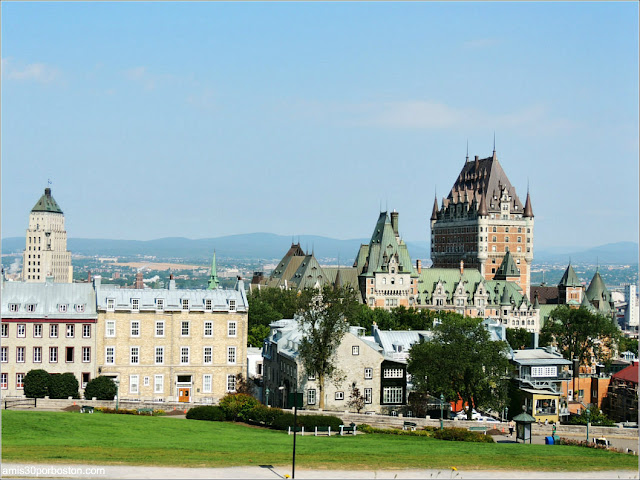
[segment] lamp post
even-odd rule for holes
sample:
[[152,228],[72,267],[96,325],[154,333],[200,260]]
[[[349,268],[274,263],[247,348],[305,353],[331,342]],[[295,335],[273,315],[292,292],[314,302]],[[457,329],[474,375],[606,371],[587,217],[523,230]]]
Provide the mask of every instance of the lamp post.
[[270,404],[268,403],[269,395],[270,391],[268,387],[266,387],[265,394],[266,394],[265,405],[267,406]]
[[590,410],[588,407],[585,412],[586,414],[587,419],[586,430],[586,440],[588,444],[589,438],[589,432],[590,414]]
[[440,430],[443,430],[443,412],[444,396],[442,393],[440,396],[440,408],[441,412],[440,421]]
[[116,396],[116,408],[115,406],[116,411],[118,411],[119,403],[119,380],[113,380],[116,385],[117,389]]
[[507,421],[508,421],[508,409],[509,411],[508,407],[505,407],[504,412],[504,420]]

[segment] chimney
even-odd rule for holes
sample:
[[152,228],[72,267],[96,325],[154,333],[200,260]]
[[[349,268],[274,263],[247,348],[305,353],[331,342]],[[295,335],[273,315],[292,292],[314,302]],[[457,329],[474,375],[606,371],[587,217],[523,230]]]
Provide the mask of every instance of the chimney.
[[421,274],[422,270],[422,263],[420,259],[417,259],[416,263],[416,267],[418,274]]
[[462,259],[460,262],[460,273],[461,275],[464,274],[464,263]]
[[532,335],[532,347],[533,349],[537,349],[539,346],[539,336],[538,332],[533,332]]
[[48,275],[46,276],[45,285],[52,285],[54,282],[54,277],[52,275]]
[[398,219],[399,213],[394,210],[391,214],[391,224],[395,235],[399,237],[398,226]]
[[91,283],[92,280],[91,271],[88,271],[88,275],[87,280],[88,283]]
[[101,275],[98,275],[93,277],[93,282],[94,288],[99,287],[101,284]]
[[137,289],[144,289],[143,274],[142,272],[137,272],[136,275],[135,285],[134,288]]
[[169,287],[168,285],[169,290],[174,290],[176,289],[176,285],[175,280],[173,274],[170,274],[169,281]]
[[478,162],[479,161],[479,157],[477,154],[474,158],[474,162]]

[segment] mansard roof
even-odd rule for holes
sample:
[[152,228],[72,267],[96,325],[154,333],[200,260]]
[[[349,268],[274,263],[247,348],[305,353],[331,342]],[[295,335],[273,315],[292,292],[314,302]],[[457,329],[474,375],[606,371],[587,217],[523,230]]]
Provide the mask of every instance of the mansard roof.
[[558,286],[571,287],[580,287],[582,286],[573,268],[570,263],[569,264],[562,277],[558,285]]
[[32,209],[31,212],[41,212],[58,213],[62,214],[62,211],[53,197],[52,197],[50,188],[45,188],[44,193]]
[[494,276],[494,279],[499,280],[505,280],[509,277],[520,277],[520,272],[515,263],[509,251],[507,251],[504,257],[500,266],[497,270]]
[[[75,319],[97,319],[96,302],[96,296],[92,283],[86,283],[22,282],[16,281],[14,282],[2,282],[1,293],[1,312],[2,318],[21,318]],[[13,311],[8,305],[17,304],[17,311]],[[33,305],[32,311],[28,311],[27,305]],[[60,306],[64,305],[64,311]]]
[[448,303],[453,303],[453,298],[456,290],[461,280],[464,287],[464,291],[468,301],[471,301],[480,283],[484,281],[483,277],[477,269],[465,268],[462,274],[458,268],[423,268],[418,278],[418,297],[421,304],[430,303],[437,286],[439,282],[442,282]]

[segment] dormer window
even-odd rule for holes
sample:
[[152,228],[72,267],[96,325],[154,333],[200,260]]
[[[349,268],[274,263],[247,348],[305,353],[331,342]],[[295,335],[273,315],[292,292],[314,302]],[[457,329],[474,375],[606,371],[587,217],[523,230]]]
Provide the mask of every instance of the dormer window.
[[59,304],[58,307],[58,311],[61,313],[66,313],[67,311],[67,304]]
[[235,312],[236,310],[236,301],[234,300],[229,300],[229,311],[231,312]]
[[210,299],[205,299],[205,310],[210,311],[212,310],[212,300]]
[[182,310],[189,310],[189,300],[187,299],[182,299]]
[[36,304],[27,304],[26,308],[27,310],[27,312],[35,312],[36,310]]
[[110,311],[114,311],[115,307],[115,299],[111,298],[108,298],[107,301],[107,310]]
[[19,304],[15,303],[11,303],[13,304],[9,304],[9,311],[12,312],[18,312],[19,310]]
[[156,310],[161,311],[165,310],[164,309],[164,299],[159,298],[157,299],[156,300]]
[[138,311],[140,310],[140,306],[139,299],[135,298],[133,299],[131,299],[131,304],[133,312],[134,311]]

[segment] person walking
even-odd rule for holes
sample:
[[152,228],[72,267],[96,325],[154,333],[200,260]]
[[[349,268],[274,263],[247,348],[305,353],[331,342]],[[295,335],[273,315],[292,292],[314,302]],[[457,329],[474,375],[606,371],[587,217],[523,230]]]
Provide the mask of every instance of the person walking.
[[513,420],[511,420],[508,425],[509,427],[509,437],[512,437],[515,426],[515,424]]

